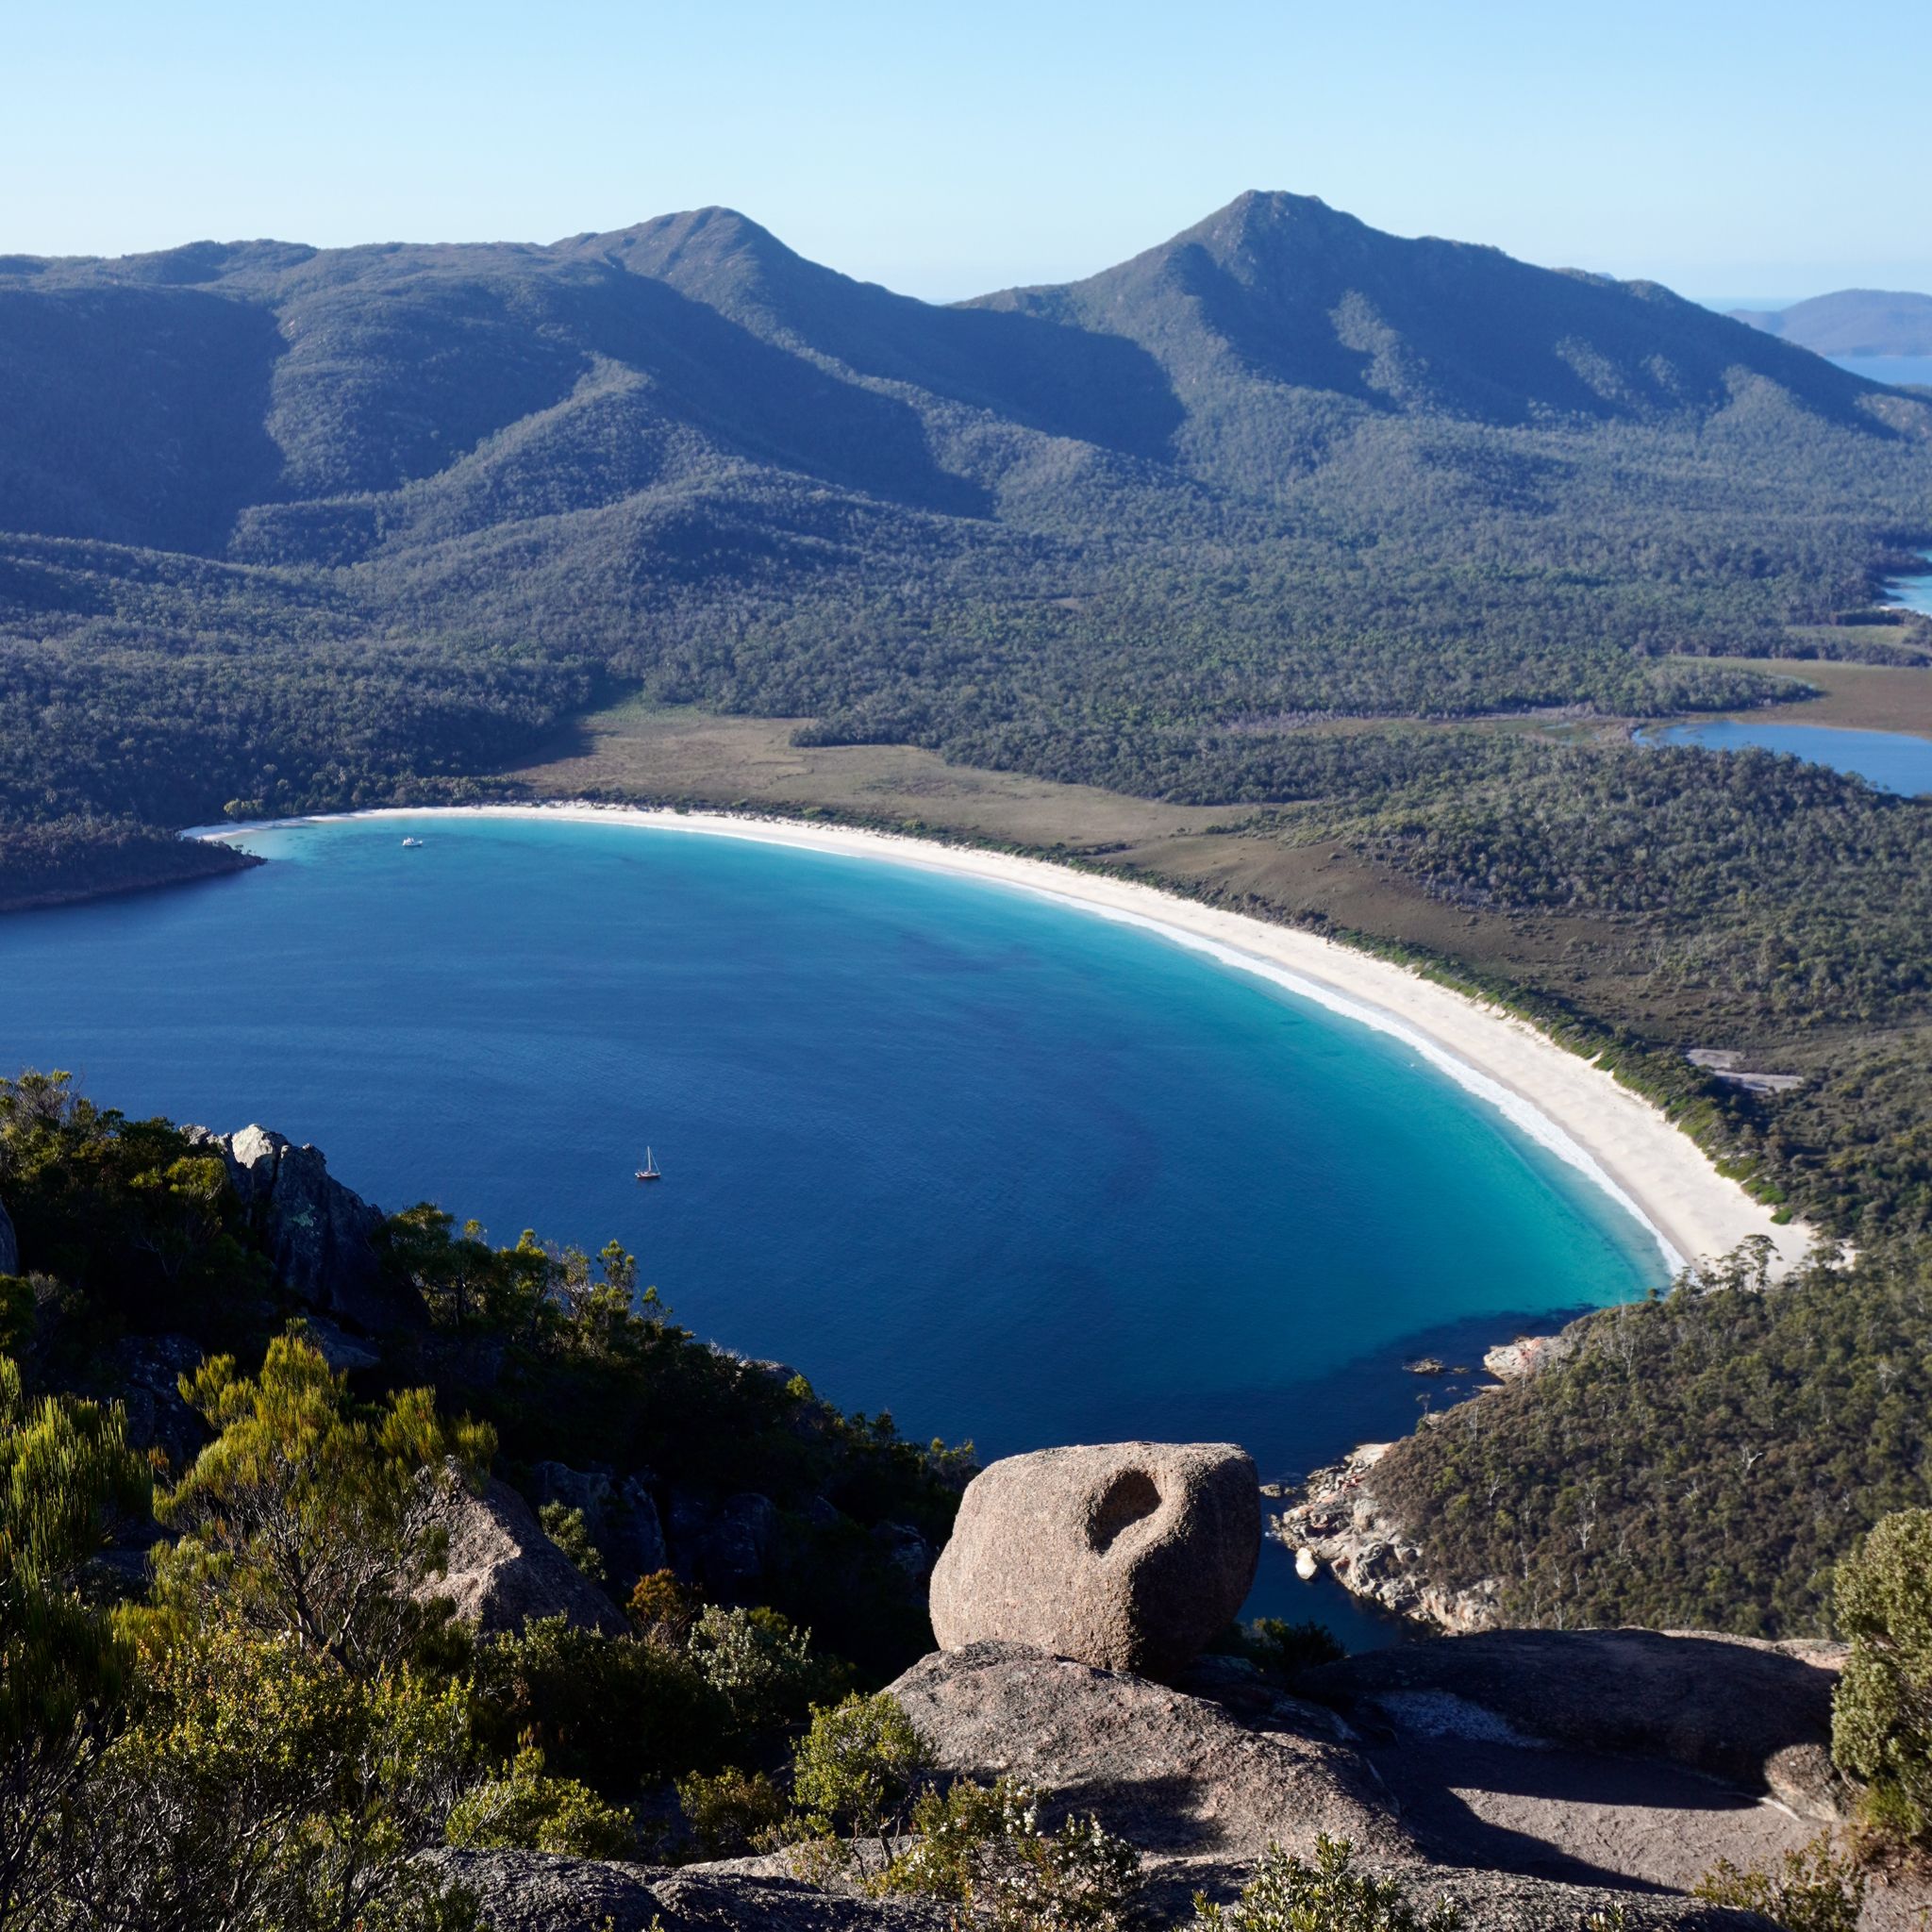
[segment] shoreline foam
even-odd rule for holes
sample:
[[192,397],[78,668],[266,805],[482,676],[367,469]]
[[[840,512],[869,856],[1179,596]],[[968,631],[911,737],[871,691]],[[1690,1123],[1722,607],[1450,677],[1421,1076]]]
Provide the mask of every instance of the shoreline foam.
[[1518,1016],[1428,980],[1414,970],[1311,933],[1206,906],[1146,884],[1085,873],[1040,859],[859,828],[722,813],[560,801],[547,804],[431,808],[393,808],[190,829],[189,837],[218,839],[309,824],[384,818],[487,817],[630,824],[904,864],[1017,889],[1160,936],[1399,1041],[1591,1182],[1647,1228],[1672,1269],[1720,1256],[1752,1234],[1768,1236],[1787,1266],[1807,1252],[1810,1232],[1801,1224],[1779,1224],[1654,1106]]

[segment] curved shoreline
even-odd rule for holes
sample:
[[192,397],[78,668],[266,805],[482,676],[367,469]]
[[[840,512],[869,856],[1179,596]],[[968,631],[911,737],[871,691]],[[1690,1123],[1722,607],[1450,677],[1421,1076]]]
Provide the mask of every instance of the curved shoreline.
[[1439,985],[1410,969],[1314,934],[1208,907],[1145,884],[1082,873],[1050,861],[859,828],[720,813],[561,801],[548,804],[430,808],[392,808],[190,829],[187,837],[219,839],[310,824],[385,818],[486,817],[632,824],[911,865],[1020,890],[1158,935],[1399,1041],[1605,1191],[1652,1234],[1672,1270],[1723,1254],[1752,1234],[1769,1236],[1786,1266],[1804,1256],[1810,1233],[1802,1224],[1776,1224],[1768,1209],[1722,1174],[1660,1109],[1515,1015]]

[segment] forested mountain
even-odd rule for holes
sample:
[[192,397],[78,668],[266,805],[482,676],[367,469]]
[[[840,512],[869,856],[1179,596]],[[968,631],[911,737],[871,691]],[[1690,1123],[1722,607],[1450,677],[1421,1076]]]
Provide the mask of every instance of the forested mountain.
[[1655,288],[1528,267],[1490,249],[1388,237],[1309,199],[1251,193],[1171,242],[1085,282],[939,308],[808,263],[745,217],[713,208],[551,244],[313,249],[275,242],[204,244],[125,260],[0,259],[0,814],[22,824],[181,824],[241,804],[341,803],[459,781],[617,681],[741,708],[815,717],[829,737],[908,739],[958,756],[1182,795],[1267,795],[1267,743],[1230,778],[1223,732],[1277,713],[1452,714],[1563,702],[1633,714],[1751,698],[1764,680],[1673,665],[1676,653],[1786,650],[1785,625],[1857,608],[1900,544],[1932,530],[1932,410]]
[[1807,300],[1780,310],[1735,311],[1734,319],[1825,357],[1871,358],[1932,356],[1932,294],[1847,289]]

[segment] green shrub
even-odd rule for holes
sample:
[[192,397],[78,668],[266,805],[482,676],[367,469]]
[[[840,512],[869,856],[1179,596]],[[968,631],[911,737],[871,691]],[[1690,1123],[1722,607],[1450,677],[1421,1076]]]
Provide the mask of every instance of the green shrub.
[[805,1870],[858,1868],[876,1876],[891,1862],[891,1841],[908,1828],[912,1799],[934,1762],[931,1747],[895,1699],[884,1692],[870,1696],[850,1696],[835,1707],[815,1708],[808,1728],[793,1752],[794,1835],[811,1842],[800,1862]]
[[1833,1699],[1833,1753],[1840,1768],[1864,1784],[1867,1821],[1880,1835],[1924,1850],[1932,1849],[1932,1512],[1915,1509],[1885,1516],[1835,1574],[1835,1621],[1852,1647]]
[[1260,1618],[1246,1627],[1244,1649],[1254,1660],[1272,1672],[1290,1679],[1303,1670],[1341,1659],[1348,1653],[1328,1628],[1313,1620],[1291,1624],[1277,1618]]
[[446,1843],[463,1849],[518,1848],[591,1858],[619,1858],[634,1854],[639,1844],[631,1814],[606,1802],[577,1779],[546,1775],[542,1751],[531,1746],[519,1751],[504,1774],[471,1790],[452,1809],[446,1828]]
[[127,1446],[121,1409],[25,1395],[16,1363],[0,1354],[0,1924],[48,1881],[59,1820],[75,1801],[111,1734],[126,1686],[128,1654],[84,1590],[85,1572],[113,1514],[142,1509],[148,1494],[147,1474]]
[[690,1657],[706,1682],[727,1703],[738,1730],[751,1735],[800,1721],[814,1705],[835,1697],[845,1689],[847,1674],[841,1666],[812,1653],[809,1631],[797,1629],[784,1615],[768,1608],[728,1608],[713,1604],[701,1612],[688,1639]]
[[923,1896],[957,1907],[954,1924],[985,1926],[991,1932],[1056,1932],[1072,1926],[1112,1932],[1139,1884],[1141,1857],[1134,1846],[1106,1831],[1096,1819],[1067,1819],[1056,1832],[1041,1828],[1037,1790],[1002,1779],[990,1787],[961,1782],[943,1794],[929,1787],[916,1799],[911,1815],[912,1843],[891,1860],[870,1888],[880,1893]]
[[626,1606],[626,1615],[641,1638],[675,1649],[683,1649],[694,1624],[704,1608],[702,1598],[693,1587],[685,1583],[669,1568],[641,1575],[633,1586]]
[[478,1704],[477,1727],[487,1746],[503,1755],[527,1740],[539,1745],[555,1774],[582,1780],[612,1799],[627,1799],[641,1782],[710,1768],[721,1762],[734,1724],[731,1708],[687,1656],[631,1637],[613,1639],[570,1625],[562,1617],[530,1621],[520,1635],[501,1635],[476,1646],[475,1672]]
[[1193,1924],[1203,1932],[1457,1932],[1463,1923],[1461,1911],[1445,1898],[1421,1908],[1410,1898],[1403,1879],[1376,1878],[1354,1869],[1352,1843],[1320,1835],[1313,1866],[1272,1844],[1255,1874],[1232,1907],[1223,1907],[1197,1894]]
[[677,1780],[675,1787],[683,1814],[701,1856],[707,1858],[733,1857],[782,1841],[791,1809],[784,1792],[766,1773],[748,1774],[732,1766],[713,1776],[693,1774]]
[[601,1582],[607,1573],[602,1552],[592,1542],[587,1520],[581,1507],[566,1507],[560,1501],[553,1500],[542,1505],[539,1512],[540,1524],[545,1534],[564,1554],[580,1574],[592,1582]]
[[1866,1890],[1866,1880],[1852,1857],[1836,1855],[1828,1833],[1823,1833],[1803,1849],[1787,1851],[1777,1873],[1740,1869],[1724,1859],[1696,1884],[1691,1895],[1714,1905],[1753,1912],[1774,1922],[1787,1932],[1856,1932]]

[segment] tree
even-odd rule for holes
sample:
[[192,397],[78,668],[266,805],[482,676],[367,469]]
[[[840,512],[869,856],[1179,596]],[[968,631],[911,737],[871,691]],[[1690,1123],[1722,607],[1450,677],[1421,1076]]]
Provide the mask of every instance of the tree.
[[0,1927],[27,1922],[55,1881],[58,1824],[114,1733],[127,1682],[128,1655],[108,1622],[81,1591],[82,1573],[102,1545],[105,1524],[117,1512],[135,1515],[144,1509],[149,1486],[145,1469],[127,1447],[122,1411],[87,1403],[25,1396],[17,1364],[0,1356]]
[[494,1444],[488,1428],[439,1417],[432,1390],[403,1391],[372,1407],[358,1405],[298,1324],[271,1343],[258,1378],[242,1378],[231,1357],[216,1357],[181,1383],[182,1394],[219,1432],[174,1489],[156,1498],[157,1516],[183,1533],[175,1545],[156,1554],[155,1603],[190,1620],[232,1623],[263,1637],[289,1636],[344,1669],[372,1677],[398,1665],[420,1635],[425,1619],[411,1593],[435,1573],[444,1550],[434,1509],[436,1487],[484,1468]]

